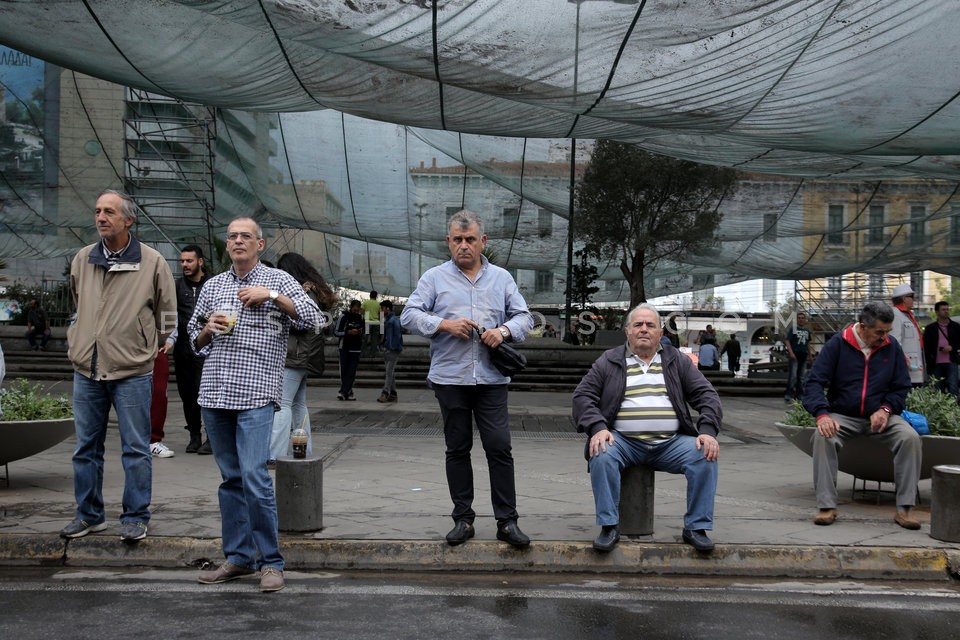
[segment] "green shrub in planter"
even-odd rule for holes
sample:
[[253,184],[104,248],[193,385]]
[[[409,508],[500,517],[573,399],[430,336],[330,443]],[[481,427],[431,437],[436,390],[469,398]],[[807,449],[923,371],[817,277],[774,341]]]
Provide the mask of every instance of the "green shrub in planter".
[[906,407],[908,411],[924,415],[927,419],[931,434],[945,436],[960,436],[960,407],[955,396],[937,389],[936,385],[937,380],[933,377],[927,384],[921,387],[914,388],[907,396]]
[[816,427],[816,420],[803,406],[801,402],[797,400],[793,400],[785,413],[783,420],[783,424],[805,427]]
[[21,378],[13,380],[8,389],[0,389],[0,407],[2,407],[2,421],[21,421],[72,418],[74,413],[71,401],[65,396],[52,396],[43,392],[40,384],[32,384]]

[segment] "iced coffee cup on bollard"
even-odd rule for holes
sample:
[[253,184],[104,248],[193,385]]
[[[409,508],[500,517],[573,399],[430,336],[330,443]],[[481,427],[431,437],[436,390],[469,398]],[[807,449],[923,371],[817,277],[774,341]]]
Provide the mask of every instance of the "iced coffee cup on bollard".
[[308,434],[304,428],[300,427],[293,431],[291,437],[291,446],[294,459],[305,459],[307,454]]

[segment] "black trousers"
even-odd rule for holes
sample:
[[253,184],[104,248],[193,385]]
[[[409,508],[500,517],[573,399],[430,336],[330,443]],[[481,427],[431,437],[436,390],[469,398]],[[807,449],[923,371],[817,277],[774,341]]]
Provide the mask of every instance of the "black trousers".
[[454,521],[465,520],[472,523],[477,515],[472,507],[474,495],[473,471],[471,461],[471,451],[473,443],[473,422],[475,421],[486,457],[489,475],[493,510],[498,526],[517,520],[515,478],[510,435],[507,396],[507,385],[479,385],[471,386],[434,384],[433,388],[443,416],[446,448],[446,472],[449,491],[454,507],[451,515]]
[[183,348],[174,347],[174,357],[177,389],[182,403],[186,423],[186,428],[192,435],[201,433],[202,422],[200,408],[197,403],[202,373],[204,358],[195,355],[187,346]]

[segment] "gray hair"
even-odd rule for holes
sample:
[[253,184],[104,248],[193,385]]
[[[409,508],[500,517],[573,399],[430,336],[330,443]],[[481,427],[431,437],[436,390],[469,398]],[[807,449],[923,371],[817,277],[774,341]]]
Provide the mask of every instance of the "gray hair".
[[466,209],[463,209],[449,216],[447,228],[449,230],[455,227],[460,230],[464,230],[473,224],[477,225],[480,236],[484,236],[484,225],[478,214]]
[[629,311],[626,317],[626,324],[629,324],[631,318],[634,313],[642,309],[651,310],[659,319],[660,315],[659,310],[653,305],[647,302],[642,302],[637,305]]
[[115,195],[121,200],[120,209],[121,214],[124,219],[136,222],[137,216],[141,209],[131,196],[121,191],[110,189],[105,189],[99,194],[98,198],[104,195]]
[[885,323],[892,323],[894,320],[894,312],[891,306],[883,302],[870,302],[865,305],[858,318],[859,322],[869,327],[874,327],[878,321]]
[[232,219],[231,223],[239,221],[249,221],[254,223],[256,230],[256,235],[258,240],[263,238],[263,233],[262,228],[259,223],[252,218],[248,216],[242,216]]

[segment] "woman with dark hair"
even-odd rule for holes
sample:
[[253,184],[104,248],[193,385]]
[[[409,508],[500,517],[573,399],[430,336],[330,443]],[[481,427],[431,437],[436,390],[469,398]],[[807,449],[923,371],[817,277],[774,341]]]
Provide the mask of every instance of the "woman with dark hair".
[[284,370],[282,395],[279,411],[275,414],[270,446],[270,460],[274,461],[279,457],[289,455],[291,431],[302,427],[308,433],[307,456],[312,454],[311,426],[306,403],[306,380],[308,374],[322,375],[324,365],[323,350],[325,341],[321,329],[327,322],[327,311],[335,306],[337,299],[336,295],[318,272],[302,255],[295,253],[286,253],[278,259],[277,267],[294,277],[303,287],[308,296],[317,304],[323,313],[321,323],[316,330],[290,331]]

